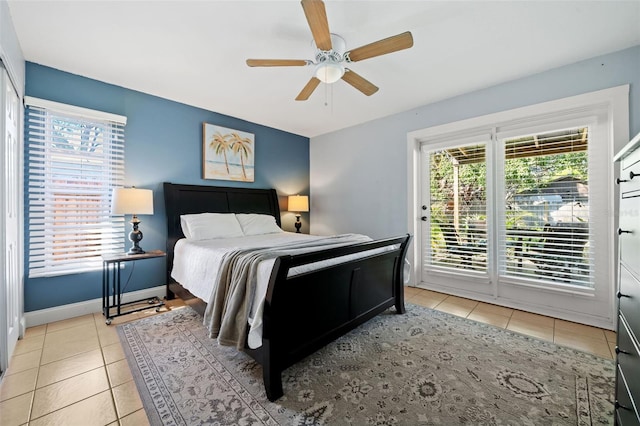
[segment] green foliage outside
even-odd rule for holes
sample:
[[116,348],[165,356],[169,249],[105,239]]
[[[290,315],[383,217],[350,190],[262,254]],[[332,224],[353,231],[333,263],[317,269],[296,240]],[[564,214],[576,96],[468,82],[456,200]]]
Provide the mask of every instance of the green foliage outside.
[[523,227],[522,219],[529,213],[525,210],[521,210],[513,201],[513,196],[524,192],[537,193],[548,187],[550,183],[564,177],[571,177],[586,184],[588,181],[587,152],[575,152],[559,154],[511,159],[505,161],[505,201],[510,208],[507,212],[506,222],[507,228]]
[[[518,227],[530,212],[521,209],[514,203],[514,196],[525,192],[536,193],[544,189],[552,182],[563,177],[570,176],[584,183],[588,183],[587,151],[506,159],[504,165],[505,201],[507,208],[507,228]],[[444,250],[444,240],[440,225],[452,222],[450,203],[454,200],[454,158],[446,149],[430,153],[430,189],[431,239],[432,249],[439,251]],[[478,162],[459,165],[458,199],[459,225],[458,230],[462,239],[471,224],[486,221],[486,177],[487,173],[485,160],[483,156]],[[478,146],[467,146],[462,148],[471,151]]]

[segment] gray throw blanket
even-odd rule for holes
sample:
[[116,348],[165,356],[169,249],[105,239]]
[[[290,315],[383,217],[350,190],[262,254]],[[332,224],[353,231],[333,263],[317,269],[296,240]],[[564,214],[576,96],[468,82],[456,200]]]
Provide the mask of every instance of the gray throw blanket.
[[248,319],[257,284],[257,272],[260,262],[281,256],[305,253],[370,241],[369,237],[357,234],[344,234],[310,241],[287,243],[281,245],[248,249],[240,249],[231,251],[223,256],[212,294],[207,306],[204,317],[204,324],[208,329],[211,338],[217,338],[220,345],[235,346],[242,351],[248,324]]

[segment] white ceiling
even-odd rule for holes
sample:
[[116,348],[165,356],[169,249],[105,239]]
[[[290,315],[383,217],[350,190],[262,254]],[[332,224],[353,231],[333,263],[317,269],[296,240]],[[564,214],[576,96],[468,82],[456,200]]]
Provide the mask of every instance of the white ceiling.
[[381,88],[377,93],[368,98],[341,80],[332,85],[321,84],[307,102],[293,100],[312,75],[312,67],[248,68],[246,58],[313,59],[312,37],[299,1],[191,1],[109,0],[59,1],[9,0],[10,12],[26,60],[308,137],[316,136],[563,65],[640,44],[640,1],[326,1],[330,31],[342,35],[350,49],[406,31],[413,32],[414,48],[351,64],[350,68]]

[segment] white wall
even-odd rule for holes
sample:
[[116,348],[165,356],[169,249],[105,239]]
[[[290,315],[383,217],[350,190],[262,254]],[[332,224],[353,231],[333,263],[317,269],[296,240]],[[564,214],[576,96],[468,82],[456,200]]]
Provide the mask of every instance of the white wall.
[[407,194],[407,133],[429,127],[625,84],[630,84],[630,135],[640,132],[640,45],[622,51],[598,57],[443,101],[310,139],[310,156],[311,234],[333,234],[351,232],[363,233],[376,238],[406,233],[408,229]]
[[13,24],[7,2],[4,0],[0,0],[0,56],[19,95],[21,99],[24,93],[25,79],[25,61],[23,55]]

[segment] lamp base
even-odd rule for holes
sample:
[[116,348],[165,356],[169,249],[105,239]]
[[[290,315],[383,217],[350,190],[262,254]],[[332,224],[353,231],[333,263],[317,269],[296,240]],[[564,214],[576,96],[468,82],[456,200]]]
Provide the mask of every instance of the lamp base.
[[146,252],[139,247],[137,246],[133,246],[125,253],[128,255],[132,255],[145,254]]
[[134,229],[129,233],[129,239],[133,244],[133,245],[126,254],[129,255],[143,254],[146,252],[140,248],[139,243],[143,238],[143,235],[141,231],[139,231],[138,226],[140,222],[135,214],[133,215],[131,223]]
[[296,233],[301,233],[300,228],[301,230],[301,225],[302,225],[300,220],[301,216],[302,215],[298,215],[300,214],[296,215],[296,221],[295,223]]

